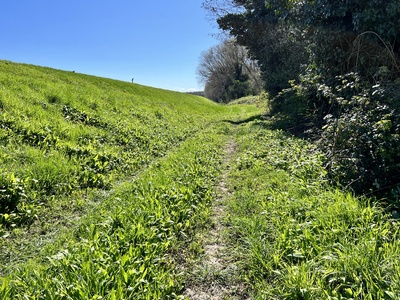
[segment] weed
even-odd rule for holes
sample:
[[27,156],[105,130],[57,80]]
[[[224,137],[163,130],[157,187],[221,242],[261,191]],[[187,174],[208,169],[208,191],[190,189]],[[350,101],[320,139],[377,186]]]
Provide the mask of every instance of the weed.
[[13,212],[16,208],[20,201],[22,201],[26,196],[25,194],[24,181],[17,177],[13,173],[7,174],[9,173],[0,173],[0,213],[6,213]]
[[316,151],[314,146],[278,131],[268,131],[259,126],[243,125],[238,136],[239,153],[231,177],[234,196],[230,205],[229,223],[233,230],[231,237],[232,247],[237,247],[242,266],[243,278],[252,285],[254,299],[393,299],[398,297],[397,280],[400,269],[398,263],[393,263],[399,252],[397,237],[400,228],[396,222],[392,222],[383,210],[351,195],[332,188],[328,186],[322,164],[323,156]]

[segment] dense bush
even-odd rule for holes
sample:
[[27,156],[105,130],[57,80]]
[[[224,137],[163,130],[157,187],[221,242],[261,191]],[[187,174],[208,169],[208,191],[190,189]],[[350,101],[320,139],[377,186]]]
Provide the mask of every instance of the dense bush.
[[317,136],[318,144],[326,154],[326,166],[332,179],[359,193],[370,193],[380,197],[388,197],[393,200],[398,200],[400,195],[400,184],[398,180],[400,176],[400,113],[398,97],[400,88],[399,81],[389,82],[372,85],[363,80],[356,73],[352,73],[327,79],[310,69],[306,76],[302,76],[300,84],[293,84],[292,88],[283,92],[272,101],[273,111],[283,113],[290,121],[293,126],[298,126],[301,131],[308,129]]
[[320,144],[328,155],[327,166],[333,176],[338,178],[342,183],[358,192],[370,192],[380,197],[389,197],[394,200],[398,200],[400,195],[400,140],[400,116],[398,108],[393,105],[393,100],[387,92],[378,85],[371,87],[366,87],[359,83],[355,74],[338,78],[342,80],[341,84],[332,87],[322,86],[325,90],[323,92],[332,104],[337,107],[332,114],[326,115],[324,119],[326,123],[322,128]]
[[322,75],[318,74],[315,68],[309,67],[303,75],[301,75],[298,82],[290,81],[291,87],[283,90],[270,101],[272,115],[279,116],[279,119],[284,121],[285,128],[297,133],[301,133],[314,128],[321,128],[324,116],[332,112],[332,106],[326,98],[321,92],[319,88],[324,82]]
[[343,1],[322,0],[316,1],[278,1],[204,0],[204,6],[216,19],[220,28],[235,37],[239,44],[246,46],[252,58],[257,59],[266,84],[265,88],[274,98],[271,103],[271,114],[291,131],[297,133],[310,133],[327,155],[326,165],[333,179],[361,193],[372,193],[380,197],[388,197],[397,201],[399,192],[400,146],[399,136],[400,46],[399,16],[400,4],[399,0]]

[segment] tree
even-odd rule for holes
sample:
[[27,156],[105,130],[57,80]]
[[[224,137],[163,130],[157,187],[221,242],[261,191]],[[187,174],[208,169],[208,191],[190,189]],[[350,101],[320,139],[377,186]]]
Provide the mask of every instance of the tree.
[[[258,59],[268,93],[276,96],[271,101],[272,112],[285,116],[287,123],[298,131],[312,132],[320,147],[327,156],[326,166],[333,179],[360,193],[368,193],[395,200],[400,207],[400,20],[400,0],[348,0],[344,1],[322,0],[206,0],[204,6],[216,19],[221,29],[230,33],[242,45],[247,47],[252,58]],[[294,79],[289,85],[287,79]],[[289,88],[279,92],[285,86]],[[308,65],[302,69],[301,64]]]
[[239,44],[244,46],[248,49],[250,57],[258,61],[267,92],[273,96],[279,93],[282,89],[290,87],[289,81],[297,78],[300,73],[302,65],[308,63],[308,55],[305,42],[300,29],[288,22],[283,22],[289,12],[289,5],[284,4],[284,1],[269,1],[207,0],[202,5],[209,13],[215,17],[218,24],[221,29],[227,32],[236,39]]
[[309,48],[313,55],[313,61],[328,77],[341,75],[351,72],[356,72],[365,80],[373,84],[377,82],[377,71],[382,67],[388,68],[394,78],[399,75],[400,49],[400,0],[372,0],[364,1],[356,0],[340,1],[321,0],[317,1],[305,1],[295,21],[302,24],[308,31]]
[[394,79],[400,72],[400,0],[351,0],[343,1],[321,0],[317,1],[311,0],[205,0],[202,5],[210,14],[214,16],[220,28],[236,38],[237,42],[247,48],[251,57],[259,62],[263,78],[266,84],[266,89],[270,94],[275,95],[284,88],[290,87],[287,81],[297,79],[302,70],[302,66],[312,62],[329,76],[335,76],[351,72],[357,72],[364,78],[372,82],[377,80],[376,70],[382,67],[387,68]]
[[205,93],[206,97],[219,102],[227,102],[251,94],[255,94],[261,92],[263,85],[260,75],[260,71],[258,67],[257,62],[249,58],[247,50],[242,46],[238,45],[232,41],[226,41],[209,49],[201,54],[200,62],[197,71],[199,77],[199,81],[205,85]]

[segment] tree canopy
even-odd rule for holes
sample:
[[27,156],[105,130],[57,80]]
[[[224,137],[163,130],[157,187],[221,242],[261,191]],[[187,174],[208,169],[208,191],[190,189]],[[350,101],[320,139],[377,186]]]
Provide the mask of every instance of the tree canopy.
[[343,1],[321,0],[205,0],[204,7],[215,19],[221,29],[229,34],[248,50],[250,56],[259,62],[266,90],[271,96],[271,114],[286,118],[287,127],[312,136],[326,155],[326,166],[332,179],[355,191],[400,200],[400,85],[400,0],[349,0]]
[[[309,63],[310,53],[312,61],[336,75],[344,72],[355,71],[359,72],[366,76],[371,76],[375,69],[384,64],[392,71],[399,71],[400,51],[400,0],[374,0],[370,1],[350,0],[346,1],[316,0],[301,1],[297,0],[254,0],[250,1],[238,0],[209,0],[204,2],[204,7],[216,17],[219,27],[223,30],[228,32],[237,39],[238,43],[247,47],[251,56],[259,61],[269,92],[276,94],[283,87],[287,86],[287,80],[296,79],[301,70],[301,65]],[[271,79],[275,79],[276,72],[282,73],[277,79],[275,84],[271,84]]]

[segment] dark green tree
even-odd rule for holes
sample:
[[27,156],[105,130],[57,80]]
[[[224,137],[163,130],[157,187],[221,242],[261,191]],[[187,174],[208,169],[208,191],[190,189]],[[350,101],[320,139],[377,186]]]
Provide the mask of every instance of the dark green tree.
[[[265,84],[265,88],[271,95],[275,95],[283,89],[289,87],[289,81],[297,78],[300,72],[302,64],[308,64],[308,55],[302,35],[298,28],[285,21],[290,12],[289,6],[282,1],[275,3],[271,1],[233,1],[232,9],[224,15],[219,15],[217,19],[220,28],[236,38],[237,42],[247,48],[251,57],[259,62],[260,67]],[[204,6],[211,11],[219,11],[214,7],[221,7],[220,1],[207,1]]]
[[[400,200],[400,4],[400,0],[350,0],[342,1],[320,0],[208,0],[203,4],[215,16],[220,28],[230,33],[241,44],[247,47],[251,56],[258,60],[266,83],[267,91],[276,96],[272,101],[272,112],[285,116],[287,124],[296,131],[311,132],[327,156],[326,166],[332,177],[355,191]],[[290,87],[281,92],[281,88]]]
[[400,49],[400,0],[371,0],[365,1],[355,0],[341,1],[319,0],[305,2],[294,19],[294,21],[305,26],[310,50],[313,55],[313,62],[325,73],[329,76],[335,76],[352,72],[356,72],[365,80],[375,83],[382,78],[377,78],[380,67],[386,67],[391,74],[392,79],[399,75]]
[[398,75],[400,68],[400,0],[349,0],[345,1],[317,0],[298,1],[282,0],[206,0],[203,5],[216,19],[220,28],[236,38],[238,43],[245,46],[249,51],[250,56],[258,61],[260,66],[267,90],[270,94],[275,95],[284,88],[290,87],[287,81],[297,79],[302,69],[302,65],[309,64],[311,54],[311,62],[317,65],[320,70],[330,76],[334,76],[351,72],[356,72],[369,81],[377,80],[376,70],[382,67],[386,67],[393,78]]

